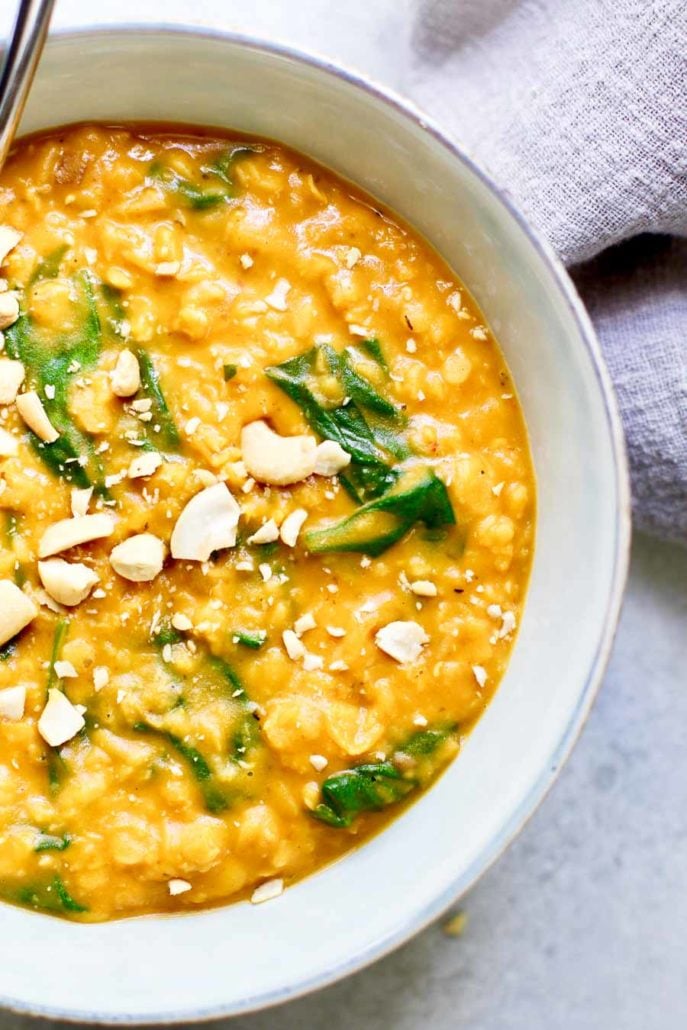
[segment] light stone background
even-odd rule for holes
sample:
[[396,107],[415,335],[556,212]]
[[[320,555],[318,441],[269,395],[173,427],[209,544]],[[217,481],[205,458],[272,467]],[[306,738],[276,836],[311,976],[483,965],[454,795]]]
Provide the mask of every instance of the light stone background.
[[[629,588],[616,646],[602,692],[580,742],[551,795],[510,850],[461,903],[469,921],[461,938],[449,938],[437,924],[388,958],[340,984],[276,1010],[235,1020],[230,1030],[425,1030],[685,1030],[687,1023],[687,552],[641,538],[635,540]],[[57,0],[56,26],[123,21],[160,21],[214,25],[291,44],[346,63],[402,91],[421,0],[166,0]],[[34,1030],[32,1020],[0,1014],[0,1030]],[[0,0],[0,36],[6,35],[12,18],[13,0]]]

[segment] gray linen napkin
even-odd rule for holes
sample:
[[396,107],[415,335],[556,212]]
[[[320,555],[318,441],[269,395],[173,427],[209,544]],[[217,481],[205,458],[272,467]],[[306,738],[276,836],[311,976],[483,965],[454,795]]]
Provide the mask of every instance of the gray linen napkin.
[[403,87],[473,153],[547,237],[569,266],[595,323],[617,391],[628,442],[636,525],[659,535],[687,543],[687,241],[650,234],[687,235],[687,0],[415,0],[412,58]]

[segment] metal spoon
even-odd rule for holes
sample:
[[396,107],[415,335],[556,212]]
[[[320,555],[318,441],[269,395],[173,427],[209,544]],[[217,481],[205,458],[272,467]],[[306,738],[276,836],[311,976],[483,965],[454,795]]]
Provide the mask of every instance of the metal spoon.
[[0,78],[0,169],[4,165],[21,117],[48,31],[54,0],[21,0],[13,31]]

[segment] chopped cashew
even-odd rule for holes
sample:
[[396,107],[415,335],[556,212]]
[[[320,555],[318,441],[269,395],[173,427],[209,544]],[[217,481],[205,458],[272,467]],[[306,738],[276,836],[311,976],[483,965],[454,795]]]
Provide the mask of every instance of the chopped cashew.
[[110,676],[108,668],[103,666],[96,666],[93,671],[93,682],[95,691],[99,692],[107,686],[110,680]]
[[6,430],[0,427],[0,457],[10,457],[15,456],[18,452],[18,439]]
[[316,628],[317,624],[316,620],[312,613],[308,612],[297,619],[294,624],[294,630],[298,637],[301,637],[304,633]]
[[76,606],[86,599],[99,580],[98,575],[86,565],[81,563],[70,563],[58,558],[38,562],[38,573],[44,587],[50,596],[60,604],[70,607]]
[[283,543],[289,547],[295,547],[301,529],[308,517],[308,512],[304,509],[299,508],[290,513],[283,521],[280,528],[280,535]]
[[175,613],[172,619],[172,624],[174,628],[182,632],[193,630],[193,623],[184,613]]
[[159,277],[176,277],[181,269],[181,262],[177,260],[178,261],[167,261],[158,263],[155,267],[155,275]]
[[26,686],[16,686],[0,690],[0,717],[4,718],[10,721],[17,721],[21,720],[24,714],[26,695]]
[[273,431],[263,420],[247,424],[241,432],[241,445],[243,461],[249,474],[257,481],[277,485],[287,485],[304,480],[315,471],[317,445],[314,438],[306,435],[283,437]]
[[477,683],[480,688],[483,688],[487,682],[488,676],[484,667],[477,665],[472,665],[472,671],[474,676]]
[[288,306],[286,298],[291,288],[290,282],[283,278],[279,278],[275,284],[271,293],[265,297],[265,303],[275,310],[282,311],[286,311]]
[[23,363],[19,361],[4,358],[0,360],[0,405],[8,405],[14,403],[20,388],[25,378],[25,369]]
[[50,746],[57,747],[72,739],[85,726],[85,721],[82,715],[77,709],[59,689],[51,688],[48,692],[48,701],[38,721],[38,730],[42,737]]
[[409,583],[409,587],[410,591],[417,596],[426,597],[437,597],[438,591],[435,583],[429,580],[416,580]]
[[260,545],[274,542],[279,539],[280,531],[274,519],[269,519],[253,534],[247,540],[247,544],[252,545],[256,544]]
[[82,516],[61,520],[49,527],[42,536],[39,543],[39,555],[41,559],[46,558],[82,544],[106,537],[111,535],[115,527],[115,520],[113,516],[104,513]]
[[0,264],[4,263],[7,256],[17,245],[23,236],[23,233],[10,226],[2,225],[0,228]]
[[416,661],[421,655],[423,646],[429,642],[429,637],[418,623],[412,621],[394,621],[381,628],[375,636],[375,642],[380,649],[400,663],[404,664]]
[[0,331],[8,328],[16,322],[19,316],[19,303],[16,295],[12,292],[0,293]]
[[284,880],[280,878],[268,881],[257,887],[253,892],[251,896],[251,904],[260,904],[274,899],[280,896],[284,890]]
[[0,646],[5,644],[27,626],[38,614],[38,610],[35,604],[10,580],[0,580]]
[[297,661],[306,655],[306,649],[304,645],[297,635],[293,630],[287,629],[282,634],[282,638],[287,654],[292,660]]
[[58,660],[54,662],[54,670],[58,679],[71,678],[77,678],[78,674],[73,664],[66,660]]
[[84,489],[72,488],[71,493],[71,507],[72,515],[76,517],[87,515],[89,505],[93,494],[93,488],[89,487]]
[[237,530],[241,509],[226,485],[221,482],[200,491],[186,505],[176,523],[171,539],[171,553],[173,558],[200,561],[208,561],[214,551],[236,545]]
[[16,401],[17,410],[28,427],[44,442],[49,444],[55,442],[59,437],[59,433],[55,430],[46,413],[38,394],[34,391],[28,391],[17,396]]
[[141,384],[139,363],[132,351],[125,349],[119,354],[115,367],[110,374],[110,379],[113,392],[116,396],[126,398],[134,395],[139,389]]
[[337,475],[341,470],[349,465],[351,461],[351,457],[337,442],[329,440],[325,440],[317,446],[314,472],[320,476],[331,477]]
[[183,879],[177,878],[173,878],[168,881],[168,889],[170,896],[176,896],[189,891],[192,889],[192,884]]
[[166,547],[162,540],[150,533],[143,533],[131,537],[116,546],[112,551],[110,557],[110,562],[115,572],[124,578],[134,582],[148,582],[153,580],[162,570],[166,556]]
[[142,453],[132,461],[129,467],[127,475],[131,479],[147,477],[153,475],[163,463],[161,455],[154,451]]

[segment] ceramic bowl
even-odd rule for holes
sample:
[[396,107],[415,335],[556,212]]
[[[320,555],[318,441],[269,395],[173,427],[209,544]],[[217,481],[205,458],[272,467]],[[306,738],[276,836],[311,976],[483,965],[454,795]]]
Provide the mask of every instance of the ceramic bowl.
[[58,35],[49,41],[23,121],[22,132],[84,120],[165,120],[223,127],[273,138],[306,153],[369,191],[419,230],[447,260],[476,297],[503,348],[524,407],[536,466],[539,511],[535,560],[526,611],[509,670],[495,698],[460,755],[438,782],[377,838],[261,907],[243,903],[187,915],[149,916],[98,925],[72,924],[5,905],[0,909],[6,949],[0,968],[0,1004],[22,1011],[71,1019],[108,1022],[167,1022],[232,1014],[275,1004],[341,978],[390,951],[430,922],[470,887],[521,828],[548,789],[569,752],[595,695],[611,645],[626,573],[629,527],[626,461],[614,398],[591,325],[568,277],[552,253],[476,164],[410,105],[344,71],[285,49],[221,34],[136,27]]

